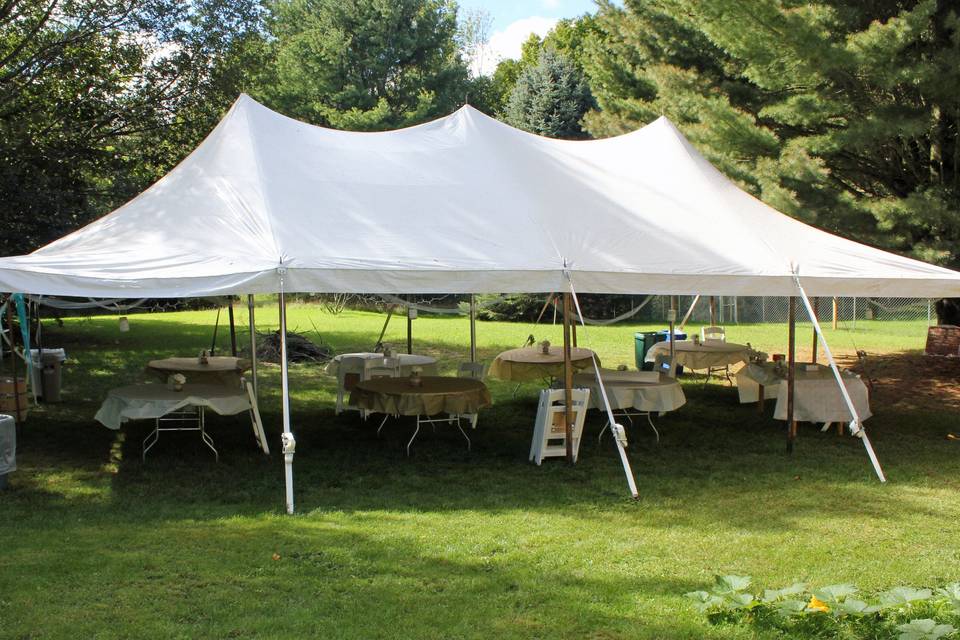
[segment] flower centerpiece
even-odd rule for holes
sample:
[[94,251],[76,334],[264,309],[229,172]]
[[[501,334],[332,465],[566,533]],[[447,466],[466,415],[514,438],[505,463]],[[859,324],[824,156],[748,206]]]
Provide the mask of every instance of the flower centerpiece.
[[177,373],[172,375],[168,379],[168,387],[175,391],[182,391],[183,386],[186,382],[186,378],[182,373]]

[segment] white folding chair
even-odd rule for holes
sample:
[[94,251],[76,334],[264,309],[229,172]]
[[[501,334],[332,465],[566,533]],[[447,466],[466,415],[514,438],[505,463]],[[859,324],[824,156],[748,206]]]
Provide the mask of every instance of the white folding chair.
[[725,328],[718,326],[706,326],[701,328],[701,338],[703,342],[712,341],[726,342]]
[[655,355],[654,370],[662,374],[666,375],[670,378],[675,379],[676,375],[677,365],[676,358],[672,358],[667,354],[661,354],[663,353]]
[[[726,343],[725,328],[718,326],[707,326],[701,328],[701,338],[704,344],[715,343]],[[708,368],[704,383],[706,383],[714,372],[723,371],[728,382],[732,385],[732,381],[730,377],[729,365],[722,367],[712,367]]]
[[[566,457],[565,400],[565,389],[543,389],[541,393],[529,459],[539,466],[545,457]],[[572,429],[572,441],[573,461],[577,461],[584,422],[587,410],[590,393],[588,389],[573,389],[572,394],[572,411],[574,418]]]
[[367,359],[356,356],[343,357],[339,362],[337,371],[338,385],[336,408],[336,415],[346,410],[356,410],[363,412],[359,408],[347,405],[345,399],[356,384],[364,379],[367,364]]
[[[457,375],[462,378],[469,378],[479,380],[483,380],[485,373],[485,367],[483,363],[475,362],[464,362],[459,364]],[[472,429],[476,429],[478,420],[478,414],[459,414],[450,417],[458,421],[461,419],[465,419],[469,420]]]

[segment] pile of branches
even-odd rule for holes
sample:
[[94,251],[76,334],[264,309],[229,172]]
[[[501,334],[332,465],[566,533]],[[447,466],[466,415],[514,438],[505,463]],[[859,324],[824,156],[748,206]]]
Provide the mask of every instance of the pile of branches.
[[[324,363],[333,358],[333,349],[327,345],[318,345],[302,334],[287,331],[287,353],[289,362],[309,362]],[[257,357],[259,361],[279,363],[281,359],[281,340],[279,331],[263,333],[258,332],[257,341]]]

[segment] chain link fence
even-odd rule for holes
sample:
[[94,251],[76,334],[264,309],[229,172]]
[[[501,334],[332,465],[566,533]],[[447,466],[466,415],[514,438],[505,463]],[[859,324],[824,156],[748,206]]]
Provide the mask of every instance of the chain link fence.
[[[835,321],[855,328],[858,322],[875,320],[926,321],[928,325],[936,324],[937,318],[933,300],[918,298],[846,297],[820,297],[811,299],[816,308],[818,320],[825,325]],[[788,321],[789,297],[715,296],[716,320],[719,325],[766,323],[784,323]],[[688,322],[696,324],[708,324],[711,320],[710,298],[704,296],[699,298],[691,313],[690,308],[696,296],[678,296],[678,319],[682,319],[690,312]],[[666,321],[670,303],[670,296],[655,296],[637,316],[641,320]],[[799,298],[796,305],[798,322],[809,321]]]

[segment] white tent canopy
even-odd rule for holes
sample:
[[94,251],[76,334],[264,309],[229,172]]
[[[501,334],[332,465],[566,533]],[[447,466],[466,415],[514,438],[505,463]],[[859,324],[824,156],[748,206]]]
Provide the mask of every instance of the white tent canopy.
[[0,290],[55,295],[107,297],[184,297],[280,291],[279,270],[284,270],[285,291],[399,293],[541,292],[566,289],[566,271],[580,292],[740,295],[796,295],[795,271],[810,295],[936,297],[960,295],[960,274],[836,237],[783,215],[738,188],[705,160],[664,117],[634,133],[599,141],[560,141],[529,135],[490,118],[468,106],[447,117],[405,130],[377,133],[343,132],[312,126],[275,113],[242,95],[206,140],[174,170],[131,202],[93,223],[26,256],[0,258]]
[[[801,296],[822,339],[808,296],[960,297],[960,273],[888,253],[826,233],[781,214],[738,188],[711,165],[664,117],[634,133],[599,141],[558,141],[521,132],[467,107],[436,121],[393,132],[359,133],[322,129],[277,114],[242,95],[206,140],[175,169],[131,202],[93,223],[26,256],[0,258],[0,291],[106,298],[189,297],[280,292],[283,435],[287,511],[293,512],[292,464],[295,444],[290,425],[284,292],[459,293],[569,291],[576,303],[576,292]],[[825,341],[823,345],[852,416],[850,431],[862,438],[880,479],[884,477]],[[637,492],[624,450],[623,429],[606,406],[632,494]]]

